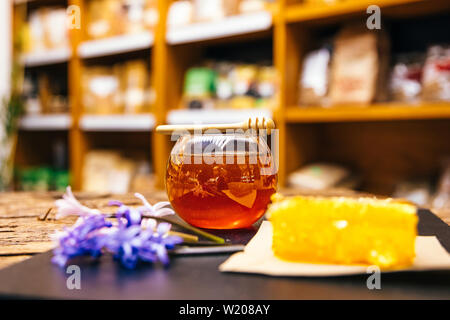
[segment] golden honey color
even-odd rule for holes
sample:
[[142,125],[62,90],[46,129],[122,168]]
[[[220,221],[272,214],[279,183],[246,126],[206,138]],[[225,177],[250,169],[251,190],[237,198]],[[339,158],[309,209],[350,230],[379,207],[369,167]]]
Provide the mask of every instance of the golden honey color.
[[298,196],[287,198],[274,195],[267,214],[273,226],[273,250],[275,255],[284,260],[313,263],[342,264],[353,264],[376,265],[383,269],[389,269],[408,266],[412,264],[415,256],[415,242],[418,219],[415,206],[390,199],[330,197],[310,197]]

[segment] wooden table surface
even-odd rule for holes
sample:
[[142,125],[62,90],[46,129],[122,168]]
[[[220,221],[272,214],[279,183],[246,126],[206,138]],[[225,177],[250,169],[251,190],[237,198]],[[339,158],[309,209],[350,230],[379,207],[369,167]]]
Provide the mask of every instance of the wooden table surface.
[[[50,250],[53,246],[50,235],[56,231],[61,229],[65,226],[72,225],[76,219],[75,217],[70,217],[55,221],[54,217],[56,210],[54,209],[48,214],[45,220],[43,219],[49,209],[54,207],[55,200],[60,198],[62,194],[53,192],[7,192],[5,193],[0,193],[0,269],[29,258],[35,254]],[[124,202],[126,205],[135,206],[141,205],[140,200],[136,199],[132,194],[118,195],[75,193],[75,196],[85,205],[91,208],[96,208],[106,213],[112,212],[116,209],[107,206],[109,200],[114,199]],[[150,203],[166,200],[166,194],[162,191],[149,194],[144,194]],[[450,224],[450,214],[433,210],[448,224]],[[332,191],[331,195],[359,195],[356,193],[350,192]],[[286,191],[282,193],[288,194],[293,192],[292,191]]]
[[[0,269],[28,258],[35,254],[47,251],[53,248],[53,244],[50,235],[66,226],[72,225],[75,221],[77,217],[68,217],[63,219],[55,220],[55,215],[54,202],[61,197],[62,193],[50,192],[6,192],[0,194]],[[85,205],[91,208],[96,208],[106,213],[114,212],[115,208],[107,205],[110,199],[114,199],[119,200],[130,206],[138,206],[142,204],[141,201],[136,198],[131,194],[123,195],[118,195],[75,193],[75,196]],[[144,194],[151,204],[153,203],[167,199],[164,192],[154,192],[151,194]],[[47,216],[45,220],[42,219],[50,208],[54,208]]]

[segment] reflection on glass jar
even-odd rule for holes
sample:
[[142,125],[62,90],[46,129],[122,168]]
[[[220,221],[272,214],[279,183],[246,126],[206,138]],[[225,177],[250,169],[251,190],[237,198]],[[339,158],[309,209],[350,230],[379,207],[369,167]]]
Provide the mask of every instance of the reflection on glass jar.
[[172,150],[168,163],[166,177],[166,187],[169,199],[173,207],[180,217],[192,225],[203,228],[218,229],[231,229],[248,227],[262,217],[270,201],[270,196],[276,191],[277,179],[276,169],[270,150],[265,141],[256,135],[242,134],[227,134],[205,135],[185,135],[180,138]]

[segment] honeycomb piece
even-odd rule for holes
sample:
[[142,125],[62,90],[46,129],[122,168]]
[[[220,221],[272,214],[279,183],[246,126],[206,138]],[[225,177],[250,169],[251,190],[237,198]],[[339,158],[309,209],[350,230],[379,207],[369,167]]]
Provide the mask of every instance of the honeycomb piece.
[[273,250],[275,255],[283,260],[312,263],[376,265],[385,269],[404,267],[412,264],[415,256],[415,240],[417,233],[418,218],[416,214],[416,207],[410,204],[389,199],[330,197],[318,197],[298,196],[286,198],[274,195],[267,214],[273,226]]

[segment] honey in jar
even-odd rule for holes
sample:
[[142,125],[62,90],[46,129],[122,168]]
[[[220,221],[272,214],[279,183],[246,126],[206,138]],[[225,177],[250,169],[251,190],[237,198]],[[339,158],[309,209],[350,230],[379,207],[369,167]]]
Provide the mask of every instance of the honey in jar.
[[270,201],[271,195],[276,191],[277,175],[270,151],[265,141],[255,136],[235,135],[211,135],[191,136],[181,137],[173,149],[168,162],[166,177],[166,189],[171,204],[180,217],[192,225],[203,228],[218,229],[232,229],[249,227],[263,216]]

